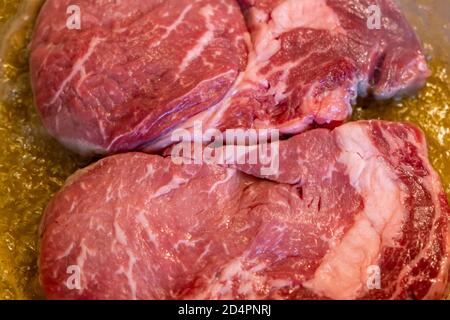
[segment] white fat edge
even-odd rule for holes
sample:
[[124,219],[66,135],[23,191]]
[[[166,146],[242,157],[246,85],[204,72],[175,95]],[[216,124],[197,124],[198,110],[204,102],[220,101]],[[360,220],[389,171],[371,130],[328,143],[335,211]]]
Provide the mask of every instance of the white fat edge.
[[346,166],[350,182],[355,189],[364,199],[364,209],[363,214],[369,220],[371,224],[382,237],[383,242],[382,246],[395,246],[395,241],[401,234],[401,226],[407,217],[407,213],[403,205],[406,195],[406,191],[402,183],[399,182],[397,177],[392,168],[385,161],[371,142],[366,126],[354,125],[340,127],[336,131],[337,142],[343,152],[339,156],[338,162]]
[[345,33],[340,24],[339,18],[333,10],[327,5],[325,0],[318,0],[314,1],[306,0],[287,0],[282,2],[272,10],[270,16],[272,20],[268,22],[269,18],[267,13],[262,10],[252,7],[250,16],[254,19],[249,23],[257,30],[254,33],[254,44],[258,61],[268,61],[281,47],[279,36],[292,30],[299,28],[307,28],[319,30],[326,30],[335,33]]
[[321,30],[326,30],[331,32],[342,31],[339,18],[332,8],[327,5],[326,0],[317,0],[313,1],[307,0],[285,0],[274,9],[271,14],[273,24],[272,28],[275,35],[279,35],[294,29],[301,28],[307,28]]
[[321,264],[315,272],[313,278],[303,283],[304,287],[319,295],[334,299],[356,299],[362,292],[366,290],[366,269],[375,263],[378,256],[381,243],[378,234],[367,219],[359,218],[343,238],[338,245],[330,250],[323,259]]
[[312,279],[303,285],[316,293],[335,299],[355,299],[368,289],[365,284],[369,266],[376,265],[383,247],[396,245],[396,241],[401,234],[403,221],[407,218],[407,213],[402,205],[404,198],[404,191],[401,184],[399,185],[388,166],[378,154],[377,150],[371,143],[364,126],[356,124],[349,124],[335,130],[338,143],[343,151],[337,161],[346,166],[350,182],[357,192],[363,196],[365,201],[363,210],[355,219],[355,223],[339,243],[331,247]]

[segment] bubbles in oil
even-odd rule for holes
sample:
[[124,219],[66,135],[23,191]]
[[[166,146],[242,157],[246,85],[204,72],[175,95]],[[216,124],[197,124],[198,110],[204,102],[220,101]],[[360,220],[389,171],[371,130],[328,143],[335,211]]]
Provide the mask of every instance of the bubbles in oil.
[[[28,57],[27,46],[31,34],[33,19],[20,19],[20,13],[34,16],[43,0],[0,0],[0,37],[5,31],[5,26],[16,27],[20,31],[9,34],[8,43],[0,43],[0,135],[0,299],[21,299],[42,297],[39,286],[37,265],[38,247],[38,228],[42,212],[51,197],[76,169],[87,164],[88,160],[75,155],[63,148],[45,133],[33,105],[28,70]],[[427,85],[417,97],[384,103],[365,100],[355,108],[354,119],[379,119],[414,122],[422,128],[427,136],[430,149],[430,159],[443,179],[447,194],[450,194],[450,83],[447,64],[435,58],[431,63],[433,75]],[[10,19],[19,12],[18,19]]]
[[379,102],[375,101],[361,101],[355,109],[354,115],[353,119],[381,119],[395,121],[403,121],[415,123],[425,132],[428,141],[430,161],[442,178],[444,186],[448,195],[450,195],[450,79],[447,66],[444,62],[435,59],[430,62],[433,74],[426,85],[417,96],[404,99],[400,101]]
[[[42,212],[51,197],[60,187],[68,176],[85,163],[83,159],[67,151],[47,135],[33,106],[28,69],[28,59],[27,46],[31,34],[32,24],[31,19],[17,31],[10,29],[14,27],[9,19],[17,10],[36,10],[39,3],[35,0],[18,5],[19,1],[8,1],[0,0],[0,32],[8,34],[8,43],[1,44],[2,48],[6,47],[7,51],[1,52],[0,89],[0,299],[20,299],[41,297],[38,279],[37,261],[38,243],[38,228]],[[23,14],[35,14],[34,11]]]

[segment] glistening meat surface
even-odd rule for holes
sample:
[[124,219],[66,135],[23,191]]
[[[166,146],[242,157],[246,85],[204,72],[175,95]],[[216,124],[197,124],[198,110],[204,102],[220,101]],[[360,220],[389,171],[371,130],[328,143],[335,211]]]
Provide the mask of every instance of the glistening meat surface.
[[[113,2],[84,0],[78,2],[81,12],[81,30],[66,29],[68,0],[48,0],[43,8],[36,28],[31,50],[32,81],[38,109],[48,130],[64,144],[82,153],[112,153],[131,150],[158,151],[171,144],[171,134],[176,127],[190,129],[195,121],[200,121],[205,128],[276,128],[285,134],[296,134],[316,125],[333,126],[348,119],[357,95],[365,95],[370,92],[379,98],[388,98],[409,93],[423,85],[429,73],[418,39],[393,0],[240,0],[220,0],[166,0]],[[381,29],[368,29],[369,9],[374,4],[381,10]]]
[[[439,178],[428,162],[424,136],[415,126],[404,124],[373,121],[347,124],[334,130],[316,129],[280,143],[280,169],[277,174],[261,179],[258,165],[241,165],[231,169],[215,165],[175,165],[173,159],[138,153],[130,153],[109,157],[75,174],[47,207],[42,224],[40,263],[41,280],[48,298],[129,299],[203,298],[210,299],[265,299],[269,298],[292,299],[319,298],[346,299],[421,299],[442,297],[446,287],[449,268],[449,208]],[[367,287],[368,272],[373,266],[380,271],[380,288]],[[74,269],[79,275],[79,288],[71,287]]]
[[[378,98],[390,98],[410,93],[423,85],[429,73],[419,42],[413,30],[406,21],[397,5],[391,0],[316,0],[242,0],[248,27],[252,36],[253,49],[244,78],[238,85],[238,92],[221,109],[227,110],[219,120],[218,127],[276,127],[285,133],[299,133],[314,123],[321,125],[345,121],[350,115],[357,96],[372,93]],[[371,25],[370,16],[374,14],[370,7],[379,8],[379,26]]]
[[206,109],[220,101],[230,88],[238,75],[245,67],[247,60],[247,49],[243,38],[247,30],[237,2],[230,0],[215,1],[211,0],[162,0],[94,1],[82,0],[77,2],[80,12],[81,23],[79,31],[65,27],[69,17],[66,12],[72,0],[48,0],[42,9],[36,28],[31,50],[31,70],[33,87],[38,109],[45,125],[62,143],[82,153],[102,153],[132,150],[170,130],[173,126]]

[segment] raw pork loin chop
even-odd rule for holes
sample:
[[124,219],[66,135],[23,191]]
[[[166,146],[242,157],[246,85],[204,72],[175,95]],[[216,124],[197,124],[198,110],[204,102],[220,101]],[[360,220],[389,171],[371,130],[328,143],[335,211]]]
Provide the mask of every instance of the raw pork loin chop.
[[[280,143],[280,172],[269,181],[256,178],[260,172],[258,166],[244,165],[234,169],[213,165],[175,165],[172,159],[138,153],[130,153],[109,157],[77,173],[55,197],[48,206],[42,223],[40,265],[41,280],[48,298],[79,299],[304,299],[309,298],[356,299],[421,299],[442,297],[447,283],[450,250],[449,209],[439,178],[427,160],[426,142],[422,133],[411,125],[373,121],[346,124],[334,130],[316,129]],[[380,288],[366,286],[373,267],[380,272]],[[78,268],[79,289],[68,289],[67,283],[74,274],[66,272]]]
[[[157,151],[171,144],[171,132],[176,128],[191,128],[197,119],[207,128],[277,128],[287,135],[302,132],[314,124],[327,125],[339,123],[348,118],[357,94],[365,95],[370,91],[380,98],[388,98],[411,92],[423,84],[429,72],[416,35],[392,0],[253,0],[241,0],[242,13],[234,0],[147,0],[117,1],[78,1],[81,11],[81,30],[70,30],[65,27],[69,0],[48,0],[41,12],[33,40],[31,58],[32,80],[38,108],[46,128],[63,143],[80,152],[112,153],[129,150]],[[383,13],[381,30],[370,30],[367,25],[369,6],[377,4]]]

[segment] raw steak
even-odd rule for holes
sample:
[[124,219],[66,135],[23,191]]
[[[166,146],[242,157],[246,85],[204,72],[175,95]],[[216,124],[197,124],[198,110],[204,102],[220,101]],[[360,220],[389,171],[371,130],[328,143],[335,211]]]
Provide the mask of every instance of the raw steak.
[[[222,116],[218,120],[217,127],[277,127],[284,133],[298,133],[314,123],[325,125],[346,120],[351,114],[351,104],[355,102],[357,95],[365,96],[369,93],[383,99],[410,93],[423,85],[429,73],[425,58],[421,52],[421,46],[414,32],[393,0],[243,0],[248,27],[252,35],[253,50],[247,70],[236,94],[221,112]],[[381,14],[380,29],[372,29],[369,19],[371,13],[368,8],[376,4]]]
[[[77,173],[55,197],[47,207],[41,229],[40,273],[43,286],[48,298],[81,299],[320,299],[421,299],[442,297],[447,283],[450,250],[449,209],[439,178],[427,160],[426,142],[422,133],[412,125],[374,121],[346,124],[334,130],[316,129],[279,143],[280,171],[268,180],[259,179],[258,165],[245,165],[229,168],[210,164],[175,165],[173,159],[138,153],[130,153],[109,157]],[[373,269],[379,276],[379,286],[370,286]]]
[[210,107],[223,98],[247,63],[247,49],[244,39],[246,28],[238,3],[231,0],[179,0],[77,1],[81,16],[81,30],[67,29],[66,23],[70,16],[65,13],[72,0],[48,0],[42,9],[32,42],[31,65],[32,81],[37,105],[45,125],[61,142],[82,153],[93,152],[102,153],[132,150],[170,130],[173,126]]
[[[189,0],[106,2],[79,1],[82,19],[81,30],[70,30],[65,27],[68,1],[48,0],[41,13],[33,40],[31,57],[32,79],[37,105],[46,127],[63,143],[80,152],[112,153],[128,150],[158,151],[171,144],[171,134],[175,128],[191,128],[196,120],[206,128],[278,128],[285,134],[297,134],[315,125],[333,126],[347,119],[357,95],[365,95],[370,92],[380,99],[406,94],[423,85],[429,72],[416,35],[392,0],[253,0],[240,0],[243,14],[234,0],[204,0],[193,2]],[[367,23],[370,5],[378,5],[382,15],[381,29],[370,30]]]

